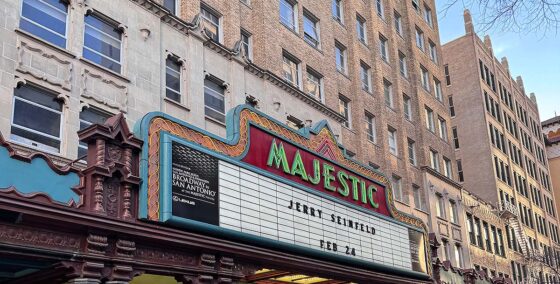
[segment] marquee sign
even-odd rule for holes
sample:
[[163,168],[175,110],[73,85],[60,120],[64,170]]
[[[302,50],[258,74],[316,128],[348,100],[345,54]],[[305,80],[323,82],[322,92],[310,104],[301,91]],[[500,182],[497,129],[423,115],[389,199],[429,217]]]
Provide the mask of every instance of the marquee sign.
[[140,195],[140,213],[143,218],[256,245],[327,259],[420,278],[427,278],[430,273],[426,228],[422,221],[396,210],[387,178],[380,173],[347,157],[326,123],[320,123],[314,127],[295,131],[248,106],[239,106],[228,113],[227,140],[161,113],[150,113],[140,121],[135,132],[145,140],[141,170],[144,181]]

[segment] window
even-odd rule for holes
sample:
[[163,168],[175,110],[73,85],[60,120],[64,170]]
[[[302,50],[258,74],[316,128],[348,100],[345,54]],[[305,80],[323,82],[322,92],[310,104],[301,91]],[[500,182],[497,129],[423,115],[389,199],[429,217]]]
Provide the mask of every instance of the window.
[[416,28],[415,31],[416,43],[417,47],[424,51],[424,35],[422,31],[418,28]]
[[241,30],[241,45],[242,55],[244,55],[247,59],[252,60],[252,38],[251,34],[243,30]]
[[62,48],[66,48],[66,31],[68,11],[68,5],[65,1],[49,0],[23,0],[20,22],[20,27],[21,29],[37,36],[42,39]]
[[420,210],[427,211],[426,206],[423,190],[422,190],[417,186],[413,185],[413,197],[414,195],[415,208]]
[[442,239],[442,255],[443,261],[449,261],[450,259],[449,247],[449,243],[447,239]]
[[303,18],[304,35],[304,39],[310,44],[315,47],[319,46],[318,19],[306,11],[304,11]]
[[390,127],[388,127],[388,141],[389,149],[390,153],[394,155],[398,155],[397,143],[396,130]]
[[384,16],[384,9],[383,0],[376,0],[376,7],[377,13],[382,19],[386,18]]
[[204,84],[204,91],[205,111],[205,115],[218,121],[224,123],[225,121],[225,103],[224,88],[213,80],[205,79]]
[[410,164],[415,166],[417,165],[416,152],[415,146],[415,142],[409,138],[408,141],[408,156]]
[[392,84],[386,80],[385,79],[383,83],[384,85],[384,91],[385,103],[388,107],[392,108],[394,107],[394,103],[392,89]]
[[85,18],[85,29],[84,38],[83,57],[93,62],[118,73],[121,73],[121,41],[122,33],[116,24],[110,23],[95,14],[88,14]]
[[483,248],[482,234],[481,229],[480,219],[475,217],[474,219],[475,227],[475,231],[477,243],[477,247],[478,246],[482,248]]
[[426,6],[424,6],[424,19],[429,26],[433,28],[432,12],[430,8]]
[[[80,122],[80,131],[88,127],[93,124],[101,124],[105,123],[106,119],[109,118],[109,115],[100,111],[90,108],[86,108],[80,112],[79,116]],[[86,157],[87,152],[87,144],[80,141],[78,149],[78,158]]]
[[362,43],[367,44],[367,30],[366,26],[365,19],[359,15],[356,15],[356,24],[357,34],[358,38]]
[[460,147],[460,143],[459,143],[457,127],[453,127],[452,130],[453,140],[455,149],[459,149]]
[[409,97],[403,94],[403,108],[404,116],[407,120],[411,120],[412,119],[411,100]]
[[432,168],[438,172],[440,172],[439,155],[437,151],[431,149],[429,150],[430,154],[430,164]]
[[215,42],[219,43],[220,41],[220,17],[216,14],[214,13],[204,6],[201,5],[201,10],[200,12],[202,17],[204,32]]
[[437,50],[436,46],[433,42],[429,41],[429,54],[430,58],[433,62],[437,64],[438,62],[437,54]]
[[444,161],[444,175],[449,178],[451,179],[453,178],[453,174],[452,165],[450,160],[444,157],[443,159]]
[[413,8],[415,9],[418,14],[420,11],[419,0],[411,0]]
[[440,138],[444,140],[444,141],[448,141],[448,135],[446,122],[443,118],[439,117],[438,122],[439,120],[439,134]]
[[318,73],[308,67],[307,70],[307,78],[305,84],[305,91],[306,93],[319,101],[322,101],[322,91],[321,84],[322,76]]
[[474,228],[473,218],[471,214],[467,213],[466,216],[467,222],[467,226],[470,243],[473,245],[476,245],[476,239],[475,235]]
[[294,31],[297,31],[297,18],[296,7],[295,3],[289,0],[280,0],[280,19],[281,23],[285,25],[288,28]]
[[436,204],[436,216],[441,218],[445,218],[445,202],[443,197],[440,193],[436,193],[436,199],[437,197]]
[[450,221],[456,224],[459,224],[458,215],[457,203],[453,200],[449,200],[450,208]]
[[343,123],[345,127],[349,128],[351,124],[350,121],[350,113],[349,100],[341,96],[339,98],[339,112],[345,119],[344,123]]
[[449,110],[451,117],[455,117],[455,109],[454,105],[453,98],[454,97],[450,96],[448,97],[449,109]]
[[169,56],[166,60],[166,97],[177,102],[181,102],[181,65],[176,58],[172,57],[173,56]]
[[404,199],[404,195],[402,189],[402,180],[400,177],[393,175],[391,181],[391,185],[393,193],[395,200],[397,200],[402,202],[406,202]]
[[407,64],[406,57],[403,53],[399,51],[399,65],[400,73],[403,77],[407,78],[408,76]]
[[283,69],[282,73],[285,80],[294,85],[299,87],[299,60],[297,60],[292,56],[284,51],[283,56]]
[[462,166],[462,162],[461,160],[457,160],[457,165],[459,181],[462,182],[464,182],[464,176]]
[[424,89],[429,92],[430,91],[429,80],[429,74],[427,70],[422,66],[420,66],[421,72],[421,84]]
[[336,65],[337,71],[342,72],[340,73],[346,74],[346,48],[342,45],[337,42],[336,41],[335,45]]
[[62,131],[62,103],[56,100],[56,95],[41,89],[28,85],[24,85],[14,90],[13,113],[11,127],[11,133],[10,140],[25,144],[43,150],[53,152],[59,152],[61,143]]
[[484,236],[485,246],[487,251],[492,252],[492,247],[490,233],[489,226],[487,222],[483,221],[483,226]]
[[376,135],[375,118],[373,115],[367,112],[365,112],[365,129],[368,141],[375,143],[376,141]]
[[388,41],[384,36],[380,35],[379,34],[380,48],[380,54],[382,59],[386,62],[390,61],[389,60],[388,45]]
[[399,14],[395,11],[394,17],[395,23],[395,28],[398,34],[402,36],[403,35],[402,22],[402,18],[400,14]]
[[370,67],[365,64],[366,63],[361,62],[360,67],[360,74],[362,89],[368,92],[371,92],[371,86],[370,71]]
[[441,101],[439,102],[443,101],[443,96],[442,92],[441,85],[440,81],[434,77],[433,79],[434,89],[434,94],[437,100]]
[[344,22],[343,17],[343,9],[342,0],[333,0],[332,3],[332,12],[333,18],[342,24]]
[[163,5],[166,9],[170,11],[170,13],[175,14],[177,13],[177,0],[163,0]]
[[434,115],[432,110],[426,107],[425,109],[426,117],[426,126],[430,131],[435,132],[435,126],[434,119]]
[[457,267],[462,268],[464,265],[464,260],[462,248],[460,244],[456,242],[455,247],[455,258]]
[[451,85],[451,82],[449,70],[449,66],[446,64],[444,67],[445,76],[446,80],[446,84],[447,86]]

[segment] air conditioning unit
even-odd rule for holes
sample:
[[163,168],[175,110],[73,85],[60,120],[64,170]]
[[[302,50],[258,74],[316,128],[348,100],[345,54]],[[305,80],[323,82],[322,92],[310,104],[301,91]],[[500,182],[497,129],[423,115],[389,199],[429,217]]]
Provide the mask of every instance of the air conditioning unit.
[[59,153],[59,149],[48,145],[43,144],[33,140],[16,135],[12,134],[11,133],[10,139],[11,141],[27,146],[38,149],[39,150],[52,153]]

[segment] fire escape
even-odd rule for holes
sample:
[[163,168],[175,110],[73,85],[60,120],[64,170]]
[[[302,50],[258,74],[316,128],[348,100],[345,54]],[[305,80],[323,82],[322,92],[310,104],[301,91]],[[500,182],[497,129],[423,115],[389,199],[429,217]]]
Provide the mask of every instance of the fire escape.
[[518,243],[525,261],[527,268],[527,276],[522,283],[525,284],[532,284],[537,283],[538,276],[537,273],[541,255],[541,253],[538,246],[534,248],[523,228],[517,208],[514,204],[505,200],[500,203],[500,217],[504,219],[511,228]]

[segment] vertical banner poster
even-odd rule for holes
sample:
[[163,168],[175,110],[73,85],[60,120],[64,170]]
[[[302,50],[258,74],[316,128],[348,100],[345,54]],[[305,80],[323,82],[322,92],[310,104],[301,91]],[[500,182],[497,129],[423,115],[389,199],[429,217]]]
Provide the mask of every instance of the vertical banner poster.
[[218,160],[214,157],[176,142],[172,142],[172,213],[173,215],[214,225],[219,225],[219,195]]

